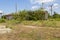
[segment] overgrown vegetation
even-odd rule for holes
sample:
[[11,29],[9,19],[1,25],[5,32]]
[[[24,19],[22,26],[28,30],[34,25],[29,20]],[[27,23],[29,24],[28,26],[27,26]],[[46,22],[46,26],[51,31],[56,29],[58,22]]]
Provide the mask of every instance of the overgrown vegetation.
[[5,23],[7,21],[4,19],[0,19],[0,23]]
[[[32,11],[28,11],[24,10],[17,13],[19,14],[13,14],[14,16],[12,17],[16,20],[20,20],[20,21],[25,20],[29,20],[29,21],[33,20],[34,21],[43,20],[47,19],[44,17],[47,16],[48,21],[50,19],[60,20],[60,14],[59,14],[55,12],[54,13],[52,16],[47,12],[49,11],[47,11],[43,9],[44,10],[40,9],[38,10]],[[45,15],[46,13],[47,15]]]
[[[9,20],[5,17],[7,16],[3,16],[1,20],[0,18],[0,23],[4,22],[3,23],[5,22],[6,24],[6,28],[10,28],[14,31],[12,33],[8,34],[4,34],[4,36],[0,35],[2,40],[6,40],[4,39],[9,40],[60,40],[60,35],[59,37],[60,33],[59,31],[60,31],[59,27],[60,29],[60,14],[57,14],[55,11],[53,15],[50,15],[48,12],[48,11],[40,9],[39,10],[31,11],[24,10],[17,13],[12,14],[13,19]],[[45,14],[49,14],[47,15],[48,17],[48,19],[45,19],[45,15],[46,16]],[[32,28],[33,26],[35,27],[37,28]],[[32,26],[31,29],[29,26]],[[28,27],[24,27],[27,25]],[[41,28],[40,29],[40,27],[41,27]]]
[[[31,10],[27,11],[27,10],[20,11],[17,13],[15,13],[11,14],[13,18],[14,19],[8,20],[7,21],[6,16],[1,17],[4,19],[1,19],[0,23],[1,22],[5,22],[6,19],[6,23],[9,24],[21,24],[19,23],[26,25],[32,25],[44,27],[59,27],[60,25],[58,25],[58,22],[60,24],[59,21],[60,23],[60,14],[59,14],[55,12],[53,13],[55,14],[51,15],[48,13],[49,12],[43,9],[40,9],[36,10],[33,11]],[[44,18],[47,16],[47,20]],[[49,15],[45,15],[46,14],[47,14]]]

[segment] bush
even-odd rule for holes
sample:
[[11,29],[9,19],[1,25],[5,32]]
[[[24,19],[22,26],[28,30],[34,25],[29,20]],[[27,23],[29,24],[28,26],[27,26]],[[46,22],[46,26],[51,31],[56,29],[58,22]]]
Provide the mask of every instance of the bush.
[[10,20],[6,22],[9,24],[19,24],[21,22],[17,20]]
[[0,19],[0,23],[2,23],[6,22],[5,19]]
[[28,10],[30,11],[24,10],[17,13],[19,14],[13,14],[13,18],[16,20],[30,20],[28,21],[33,20],[34,21],[41,20],[45,20],[45,13],[49,13],[48,12],[41,9],[33,11]]

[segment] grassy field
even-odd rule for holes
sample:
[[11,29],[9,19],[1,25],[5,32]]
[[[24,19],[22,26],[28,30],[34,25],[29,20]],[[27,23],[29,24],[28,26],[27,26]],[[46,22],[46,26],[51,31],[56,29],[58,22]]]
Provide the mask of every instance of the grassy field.
[[14,32],[7,34],[9,33],[5,34],[1,34],[0,36],[0,40],[60,40],[60,21],[52,21],[46,20],[48,21],[22,21],[21,23],[17,22],[18,23],[11,21],[6,22],[8,23],[2,23],[3,26],[3,24],[7,26],[5,27],[8,27],[12,29],[13,31]]
[[19,24],[28,25],[32,26],[30,25],[34,26],[45,27],[60,27],[60,21],[52,20],[44,20],[40,21],[42,20],[36,21],[22,21],[10,20],[12,21],[7,21],[6,23],[7,25],[14,24],[12,25]]
[[58,27],[60,27],[60,21],[54,21],[47,20],[43,21],[24,21],[20,24],[29,25],[42,27],[55,27],[53,28]]

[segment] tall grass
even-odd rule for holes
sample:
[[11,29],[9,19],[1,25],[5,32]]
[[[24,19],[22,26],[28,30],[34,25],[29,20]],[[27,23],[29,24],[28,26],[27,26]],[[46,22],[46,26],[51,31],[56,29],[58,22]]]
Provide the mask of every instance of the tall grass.
[[42,20],[44,21],[39,20],[41,21],[25,21],[21,22],[21,24],[28,25],[36,26],[43,27],[60,27],[59,23],[60,25],[60,21],[53,20],[55,21],[49,20],[44,20],[46,21]]

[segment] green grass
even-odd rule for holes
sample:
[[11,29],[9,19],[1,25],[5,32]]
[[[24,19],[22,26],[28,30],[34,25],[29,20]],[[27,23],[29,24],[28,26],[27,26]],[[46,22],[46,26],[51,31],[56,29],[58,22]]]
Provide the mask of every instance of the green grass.
[[14,20],[10,20],[6,22],[7,25],[11,25],[9,24],[14,25],[21,24],[26,25],[30,25],[40,27],[53,27],[58,28],[56,27],[60,28],[60,21],[52,20],[45,20],[33,21],[20,21]]
[[60,21],[54,21],[46,20],[48,21],[44,20],[46,21],[24,21],[20,24],[29,25],[30,25],[42,27],[60,27],[59,23],[60,25]]

